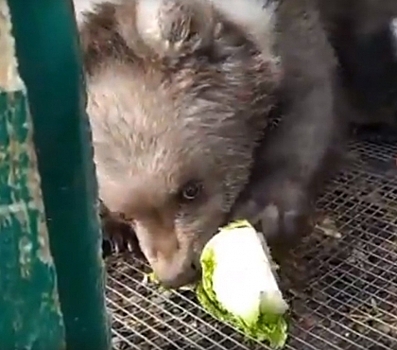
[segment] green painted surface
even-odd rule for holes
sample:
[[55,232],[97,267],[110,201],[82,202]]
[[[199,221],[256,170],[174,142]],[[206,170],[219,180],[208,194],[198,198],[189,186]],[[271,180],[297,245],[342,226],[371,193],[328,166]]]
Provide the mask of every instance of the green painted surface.
[[71,1],[35,0],[37,1],[8,0],[11,12],[20,72],[29,92],[29,100],[35,132],[34,137],[36,147],[51,247],[57,269],[60,300],[65,323],[67,348],[71,350],[102,350],[109,349],[110,340],[104,293],[104,269],[101,254],[101,238],[97,207],[97,185],[95,177],[89,125],[84,110],[85,100],[76,27],[72,13]]
[[22,90],[14,93],[0,92],[0,346],[1,350],[28,349],[40,350],[64,348],[64,330],[57,293],[55,268],[50,254],[43,205],[40,195],[40,186],[32,139],[32,128],[26,98]]
[[0,0],[0,170],[0,350],[32,350],[65,349],[65,331],[57,291],[56,270],[50,252],[38,171],[32,136],[33,129],[26,92],[18,73],[8,7],[5,0]]

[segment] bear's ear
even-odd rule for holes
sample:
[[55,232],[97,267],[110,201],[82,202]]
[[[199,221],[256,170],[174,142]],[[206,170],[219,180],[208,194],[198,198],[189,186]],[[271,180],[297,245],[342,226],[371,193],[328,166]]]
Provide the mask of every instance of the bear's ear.
[[116,18],[119,28],[119,32],[128,46],[134,50],[138,50],[137,54],[146,54],[149,52],[141,52],[146,49],[161,57],[177,57],[185,55],[206,47],[210,46],[215,37],[220,30],[220,25],[216,18],[216,14],[210,1],[196,0],[131,0],[125,5],[131,8],[127,10],[124,6],[118,6],[116,10]]

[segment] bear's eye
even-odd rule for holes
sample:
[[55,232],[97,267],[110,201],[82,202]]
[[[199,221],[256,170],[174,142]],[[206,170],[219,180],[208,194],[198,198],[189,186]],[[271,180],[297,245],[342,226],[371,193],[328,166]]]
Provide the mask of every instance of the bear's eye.
[[199,181],[190,181],[184,185],[181,191],[181,199],[185,201],[191,201],[197,199],[200,195],[202,191],[203,187],[201,182]]

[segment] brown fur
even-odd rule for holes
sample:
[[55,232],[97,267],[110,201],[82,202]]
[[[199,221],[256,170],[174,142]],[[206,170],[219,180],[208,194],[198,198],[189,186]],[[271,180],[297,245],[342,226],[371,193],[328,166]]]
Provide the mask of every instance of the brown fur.
[[[277,13],[279,34],[277,41],[284,77],[281,96],[284,112],[280,125],[276,130],[265,137],[255,159],[255,166],[252,172],[250,181],[233,208],[232,218],[248,218],[254,223],[259,225],[267,236],[272,247],[282,249],[296,246],[297,238],[310,233],[313,225],[312,217],[314,204],[324,181],[337,167],[344,134],[352,117],[352,96],[358,96],[358,88],[368,96],[369,88],[360,86],[364,76],[374,77],[369,67],[365,73],[361,64],[367,64],[360,53],[366,50],[372,54],[371,63],[377,64],[376,57],[381,58],[385,51],[376,56],[376,47],[364,42],[368,37],[389,26],[391,18],[396,15],[392,7],[397,7],[397,2],[393,0],[333,0],[280,0],[280,5]],[[350,68],[360,79],[354,80],[346,87],[335,56],[349,57]],[[365,122],[382,121],[377,112],[367,116],[362,110],[355,111],[355,118]],[[382,78],[375,77],[372,81],[382,88],[380,94],[384,93],[387,86],[394,86],[393,77],[382,86]],[[362,96],[359,105],[363,106]]]
[[[262,135],[262,131],[266,124],[266,117],[274,105],[280,76],[274,57],[265,57],[239,27],[225,20],[222,15],[203,2],[161,1],[157,27],[153,29],[153,22],[140,17],[138,1],[125,0],[118,5],[108,3],[97,7],[93,13],[87,14],[85,23],[81,28],[81,39],[87,76],[88,104],[87,108],[92,129],[100,197],[112,215],[120,215],[130,222],[135,230],[142,250],[162,283],[173,287],[191,282],[198,276],[198,258],[203,246],[224,221],[239,193],[247,182],[253,159],[253,152]],[[203,188],[196,200],[188,201],[183,198],[183,191],[193,181]],[[141,30],[137,23],[152,29],[154,35]]]
[[349,101],[348,120],[360,124],[384,123],[397,128],[396,111],[397,106],[395,90],[397,61],[390,24],[393,18],[397,16],[397,2],[393,0],[336,0],[332,1],[318,0],[325,28],[329,34],[331,42],[336,50],[338,56],[345,89],[344,91]]
[[[364,23],[354,27],[365,32],[377,27],[378,20],[385,17],[382,9],[376,8],[376,20],[372,21],[357,9],[357,1],[280,0],[277,12],[277,34],[274,49],[267,34],[256,28],[248,35],[250,25],[239,27],[203,1],[190,3],[173,0],[163,0],[164,6],[157,26],[153,26],[153,17],[141,17],[134,0],[118,5],[106,4],[99,7],[89,16],[81,31],[88,80],[89,102],[88,108],[94,136],[95,157],[101,197],[112,213],[122,214],[135,228],[141,248],[161,280],[171,286],[183,285],[197,277],[197,259],[203,245],[215,232],[234,204],[232,217],[244,217],[256,222],[261,221],[264,233],[269,237],[284,238],[283,243],[293,242],[293,238],[310,232],[310,217],[316,195],[339,153],[342,119],[348,119],[337,70],[337,63],[330,40],[344,20]],[[235,203],[236,197],[247,182],[251,171],[253,153],[268,115],[275,103],[275,94],[281,77],[283,117],[280,126],[263,139],[256,154],[255,163],[248,185]],[[180,199],[184,184],[196,179],[204,185],[202,195],[190,204]],[[273,52],[281,57],[281,76]],[[146,25],[151,31],[143,31]]]
[[342,113],[339,100],[342,96],[338,94],[339,82],[337,78],[337,62],[328,35],[324,28],[317,0],[282,0],[279,5],[277,26],[278,30],[277,48],[281,58],[281,65],[284,76],[281,96],[283,115],[277,128],[265,137],[257,155],[250,181],[233,208],[232,218],[248,218],[254,223],[260,223],[262,229],[274,249],[294,246],[296,239],[311,232],[311,217],[315,200],[323,182],[334,168],[339,155]]

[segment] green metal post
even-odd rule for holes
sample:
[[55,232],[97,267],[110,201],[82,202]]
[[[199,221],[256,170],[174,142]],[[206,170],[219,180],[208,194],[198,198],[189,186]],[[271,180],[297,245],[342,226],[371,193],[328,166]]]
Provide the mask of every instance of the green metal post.
[[85,98],[79,46],[76,25],[73,14],[71,0],[37,0],[33,1],[19,0],[8,0],[10,8],[21,75],[29,91],[29,101],[35,131],[34,138],[37,154],[51,247],[57,269],[60,300],[65,323],[67,350],[108,350],[110,346],[110,335],[104,297],[104,269],[101,254],[101,239],[97,203],[97,186],[94,169],[90,130],[85,110]]
[[45,222],[44,208],[41,196],[40,181],[32,137],[32,126],[25,87],[18,74],[14,43],[11,33],[11,24],[6,0],[0,0],[0,170],[0,350],[31,350],[64,349],[64,326],[58,298],[55,269],[48,242],[48,234]]

